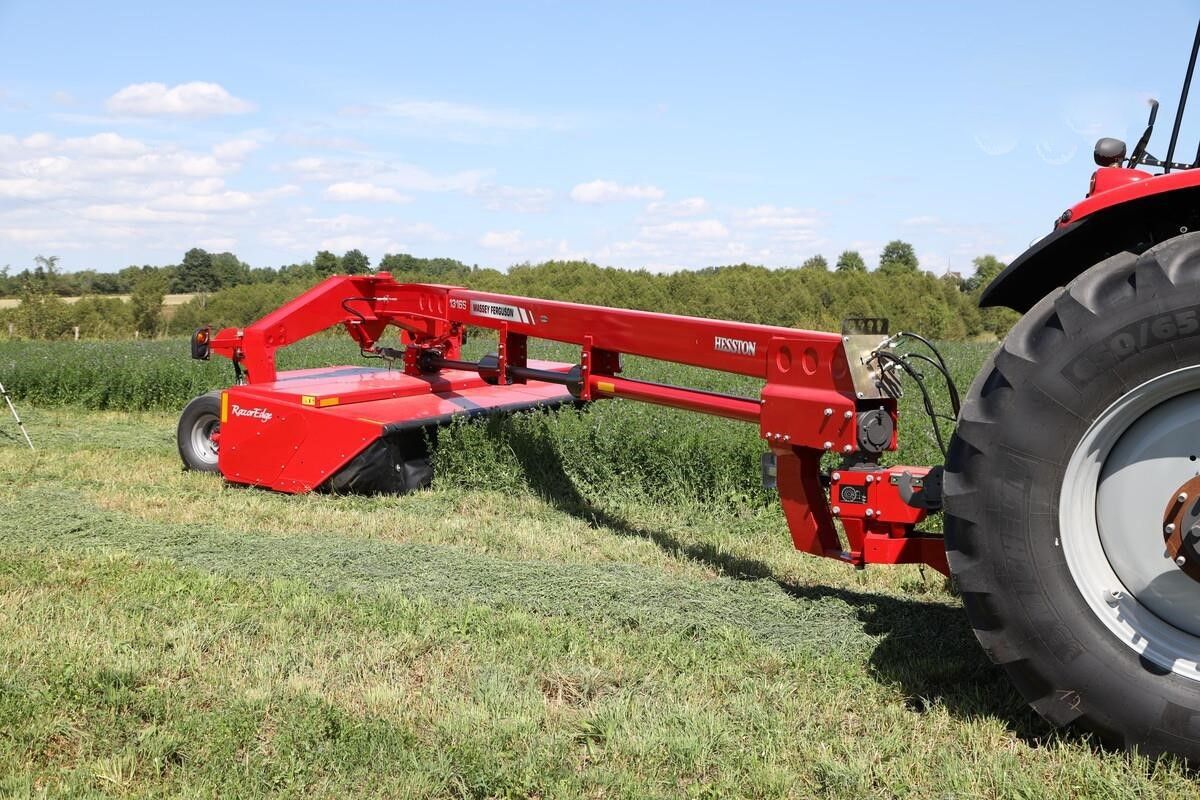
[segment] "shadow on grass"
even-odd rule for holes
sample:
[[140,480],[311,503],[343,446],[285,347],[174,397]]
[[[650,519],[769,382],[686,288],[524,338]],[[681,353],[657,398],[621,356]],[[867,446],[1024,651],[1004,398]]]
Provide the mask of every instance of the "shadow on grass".
[[1052,738],[1081,743],[1088,741],[1082,733],[1055,730],[1035,714],[1016,692],[1001,668],[991,664],[982,651],[961,608],[836,587],[796,585],[777,576],[769,563],[725,552],[710,544],[682,541],[668,532],[635,525],[620,516],[597,507],[581,494],[565,470],[556,448],[546,436],[529,436],[510,443],[530,489],[560,511],[598,528],[603,527],[621,535],[646,539],[674,556],[702,563],[735,580],[770,580],[796,600],[816,602],[832,599],[849,605],[867,635],[879,639],[870,658],[870,671],[879,682],[899,686],[912,713],[923,713],[939,705],[960,719],[991,717],[1002,720],[1012,733],[1032,747],[1044,746]]

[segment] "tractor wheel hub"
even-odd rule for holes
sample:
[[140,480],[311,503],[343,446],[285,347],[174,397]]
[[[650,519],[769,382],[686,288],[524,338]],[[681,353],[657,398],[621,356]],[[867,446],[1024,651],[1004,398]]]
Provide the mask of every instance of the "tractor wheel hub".
[[1167,555],[1177,567],[1194,580],[1200,581],[1200,527],[1200,474],[1184,482],[1172,494],[1163,513],[1163,534]]

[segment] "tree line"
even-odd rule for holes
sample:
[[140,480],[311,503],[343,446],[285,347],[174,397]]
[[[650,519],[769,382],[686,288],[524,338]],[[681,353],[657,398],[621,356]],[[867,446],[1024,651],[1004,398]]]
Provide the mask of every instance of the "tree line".
[[[374,266],[363,252],[354,249],[340,256],[321,250],[310,261],[273,268],[252,268],[230,253],[211,254],[197,247],[188,251],[178,265],[129,267],[116,273],[60,272],[56,257],[39,257],[35,268],[13,275],[3,274],[0,292],[20,298],[17,307],[0,312],[0,333],[27,338],[63,338],[78,335],[82,338],[119,338],[186,334],[203,324],[244,326],[329,275],[388,271],[399,281],[443,283],[494,292],[819,330],[837,330],[843,317],[877,316],[890,318],[894,329],[905,329],[944,339],[1003,335],[1017,317],[1006,309],[978,309],[978,294],[1005,265],[991,255],[975,258],[970,277],[954,273],[938,276],[922,270],[911,244],[896,239],[883,249],[876,269],[870,270],[859,252],[844,251],[831,266],[820,254],[795,267],[773,268],[744,264],[665,273],[602,267],[586,261],[551,261],[513,266],[505,272],[445,258],[421,258],[406,254],[386,254]],[[196,295],[184,304],[164,309],[163,300],[170,292]],[[66,303],[63,296],[83,296],[75,303]]]

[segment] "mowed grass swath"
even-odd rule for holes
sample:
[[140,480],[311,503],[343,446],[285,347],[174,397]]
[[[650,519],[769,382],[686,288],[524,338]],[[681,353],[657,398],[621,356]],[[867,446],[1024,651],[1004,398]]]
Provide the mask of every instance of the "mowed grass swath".
[[[22,402],[40,450],[32,455],[7,438],[0,440],[0,532],[7,543],[0,561],[1,771],[9,795],[158,794],[517,797],[790,796],[1187,797],[1194,788],[1183,767],[1106,752],[1076,733],[1054,733],[1034,717],[981,653],[942,577],[910,567],[856,571],[793,553],[778,506],[758,482],[759,439],[751,425],[616,401],[448,427],[439,434],[439,476],[432,490],[402,497],[292,496],[226,487],[212,476],[180,472],[172,438],[178,399],[163,396],[164,411],[120,412]],[[631,375],[752,394],[755,382],[630,359]],[[901,421],[913,423],[898,458],[919,463],[936,455],[919,410],[906,404]],[[129,363],[157,368],[144,353],[165,353],[202,375],[212,366],[185,362],[182,343],[128,343]],[[294,363],[345,362],[347,346],[339,340],[295,347]],[[969,378],[989,348],[956,344],[946,348],[959,379]],[[65,370],[74,350],[49,348]],[[96,386],[82,398],[115,396]]]

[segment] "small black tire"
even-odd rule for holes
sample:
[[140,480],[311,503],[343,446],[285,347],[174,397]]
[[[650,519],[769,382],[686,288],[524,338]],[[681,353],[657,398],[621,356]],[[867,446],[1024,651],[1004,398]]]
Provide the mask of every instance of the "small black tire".
[[215,391],[197,397],[190,401],[181,414],[177,427],[177,447],[185,469],[202,472],[218,472],[218,447],[212,436],[220,430],[220,391]]
[[[1069,488],[1089,483],[1098,498],[1120,441],[1114,438],[1104,453],[1088,450],[1098,428],[1134,393],[1200,369],[1200,233],[1180,235],[1139,255],[1122,252],[1094,266],[1042,300],[1019,321],[977,376],[963,405],[945,471],[946,546],[949,563],[974,631],[992,662],[1002,665],[1022,695],[1040,715],[1055,725],[1077,724],[1096,733],[1101,739],[1149,754],[1174,753],[1200,761],[1200,679],[1151,654],[1154,642],[1137,651],[1138,629],[1125,641],[1104,609],[1106,601],[1118,615],[1143,610],[1118,604],[1150,602],[1154,595],[1126,596],[1118,583],[1106,599],[1072,550],[1076,530],[1090,525],[1103,536],[1126,536],[1099,504],[1076,503]],[[1159,522],[1130,528],[1129,539],[1138,549],[1163,533],[1162,513],[1173,487],[1147,492],[1145,515],[1159,514]],[[1191,402],[1191,385],[1160,396],[1147,396],[1139,422],[1169,401]],[[1076,459],[1090,457],[1098,464],[1092,478],[1077,482]],[[1108,554],[1106,569],[1119,576],[1131,563]],[[1171,618],[1150,610],[1150,616],[1134,617],[1152,625]],[[1187,624],[1174,628],[1196,638],[1196,658],[1200,660],[1200,641]],[[1170,437],[1158,436],[1164,447],[1175,447]],[[1200,447],[1185,441],[1183,453]],[[1124,436],[1134,424],[1111,435]],[[1199,581],[1193,594],[1200,605]]]

